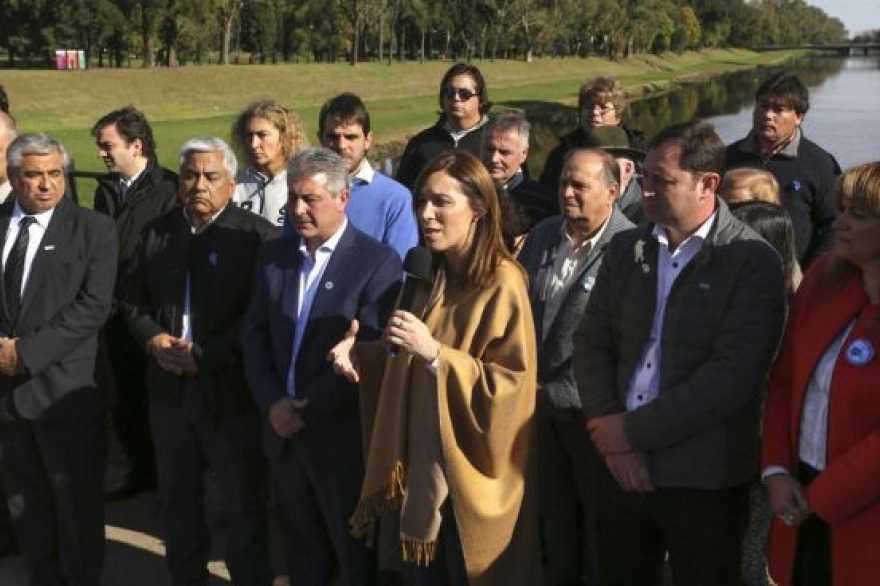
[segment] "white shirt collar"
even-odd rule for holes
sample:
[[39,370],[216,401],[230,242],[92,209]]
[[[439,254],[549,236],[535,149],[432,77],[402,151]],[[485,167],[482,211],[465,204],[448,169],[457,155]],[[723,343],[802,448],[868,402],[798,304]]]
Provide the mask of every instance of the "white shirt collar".
[[36,221],[43,229],[47,228],[54,212],[54,206],[52,209],[42,212],[33,214],[25,212],[19,205],[18,201],[16,201],[13,209],[12,220],[18,223],[25,215],[33,217]]
[[372,183],[375,173],[375,172],[368,160],[364,158],[360,167],[357,171],[352,178],[360,180],[368,184]]
[[[340,239],[348,224],[347,217],[344,217],[343,222],[334,234],[328,239],[318,246],[316,253],[332,253],[335,249]],[[310,258],[305,239],[301,238],[299,249],[304,258]]]

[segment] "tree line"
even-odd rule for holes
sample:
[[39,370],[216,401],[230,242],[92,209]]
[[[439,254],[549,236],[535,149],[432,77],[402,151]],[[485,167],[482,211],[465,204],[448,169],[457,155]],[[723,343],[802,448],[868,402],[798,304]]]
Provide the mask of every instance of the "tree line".
[[281,62],[300,61],[389,61],[443,59],[529,59],[533,57],[596,56],[618,58],[640,53],[682,52],[704,48],[835,43],[847,39],[844,23],[802,0],[3,0],[0,4],[0,51],[9,67],[53,65],[55,49],[83,49],[90,67],[175,66],[185,63]]

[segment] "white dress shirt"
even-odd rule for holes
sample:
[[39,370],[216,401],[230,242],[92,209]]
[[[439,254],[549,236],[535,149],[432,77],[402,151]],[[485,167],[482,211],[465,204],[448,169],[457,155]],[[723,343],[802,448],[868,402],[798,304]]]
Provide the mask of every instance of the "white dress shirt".
[[692,235],[687,238],[673,251],[669,251],[669,241],[665,230],[658,225],[654,225],[653,236],[658,240],[657,286],[657,294],[655,310],[649,340],[642,358],[631,379],[627,390],[626,409],[632,411],[655,400],[659,393],[662,350],[661,346],[667,300],[674,282],[701,249],[717,217],[717,210]]
[[20,294],[23,299],[30,273],[33,261],[42,242],[43,237],[51,219],[54,209],[36,214],[26,214],[16,202],[13,209],[13,213],[8,227],[2,252],[3,268],[6,269],[6,262],[19,233],[19,223],[25,215],[31,215],[35,220],[29,227],[29,238],[21,284]]
[[313,256],[308,252],[305,242],[301,243],[299,251],[303,259],[299,271],[297,309],[297,320],[290,364],[287,380],[287,392],[289,396],[297,397],[296,389],[295,372],[296,360],[311,308],[318,292],[318,285],[333,253],[340,239],[348,224],[348,220],[344,219],[343,223],[331,237],[317,248]]

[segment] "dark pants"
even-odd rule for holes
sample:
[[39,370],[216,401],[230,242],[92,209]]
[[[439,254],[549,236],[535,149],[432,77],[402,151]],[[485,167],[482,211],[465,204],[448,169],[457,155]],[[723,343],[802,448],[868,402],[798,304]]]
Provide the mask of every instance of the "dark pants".
[[602,586],[662,586],[665,559],[667,554],[674,586],[740,586],[741,547],[749,515],[749,482],[723,489],[709,490],[686,488],[658,488],[654,493],[642,495],[623,493],[606,469],[597,488],[598,545]]
[[245,586],[263,586],[272,583],[268,551],[266,464],[259,444],[261,421],[257,412],[235,417],[213,420],[202,411],[198,384],[189,381],[184,390],[184,406],[178,407],[153,402],[150,406],[150,421],[156,447],[160,505],[165,528],[167,565],[176,586],[207,584],[210,541],[205,509],[205,474],[208,467],[216,474],[223,501],[223,510],[227,531],[227,544],[225,560],[234,584]]
[[442,521],[437,540],[437,546],[434,559],[428,567],[405,563],[402,582],[404,586],[468,586],[469,583],[461,544],[454,512],[449,498],[441,508]]
[[[832,582],[831,543],[831,535],[830,526],[816,515],[812,514],[798,527],[796,550],[792,580],[793,586],[830,586]],[[798,472],[798,478],[802,485],[806,487],[818,476],[819,472],[801,463]]]
[[106,449],[106,428],[104,415],[66,420],[0,421],[0,463],[7,493],[7,501],[24,563],[33,586],[95,586],[99,584],[103,567],[105,546],[104,531],[103,489]]
[[592,446],[582,415],[570,421],[542,417],[538,419],[537,428],[538,489],[540,504],[541,530],[545,571],[545,583],[549,586],[572,586],[581,584],[594,585],[598,583],[595,504],[587,456]]
[[285,549],[284,556],[291,583],[297,586],[355,586],[374,583],[376,578],[376,557],[369,552],[362,541],[350,536],[348,522],[357,505],[363,474],[358,412],[353,410],[322,429],[308,428],[286,441],[282,452],[272,463],[273,492]]
[[120,314],[115,314],[105,325],[101,333],[96,377],[106,394],[113,397],[114,403],[111,413],[116,435],[130,465],[130,474],[133,481],[149,485],[155,482],[156,475],[154,450],[148,421],[149,403],[147,390],[145,386],[147,355],[130,334],[127,325]]

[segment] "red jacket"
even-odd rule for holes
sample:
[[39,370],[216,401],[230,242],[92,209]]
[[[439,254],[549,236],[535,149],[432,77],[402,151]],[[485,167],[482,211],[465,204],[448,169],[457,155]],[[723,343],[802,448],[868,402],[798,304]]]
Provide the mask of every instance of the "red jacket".
[[[852,320],[857,321],[844,343],[834,370],[829,409],[826,468],[807,489],[810,508],[831,526],[833,583],[842,586],[876,586],[880,572],[880,304],[871,305],[858,275],[853,275],[840,287],[832,287],[823,281],[827,257],[819,261],[806,276],[796,296],[780,355],[771,375],[765,414],[762,466],[781,465],[792,471],[797,469],[800,419],[806,390],[815,366],[828,347]],[[796,531],[774,519],[767,548],[771,576],[781,586],[790,585],[794,558]],[[853,364],[844,356],[854,340],[867,340],[874,349],[874,356],[864,365]]]

